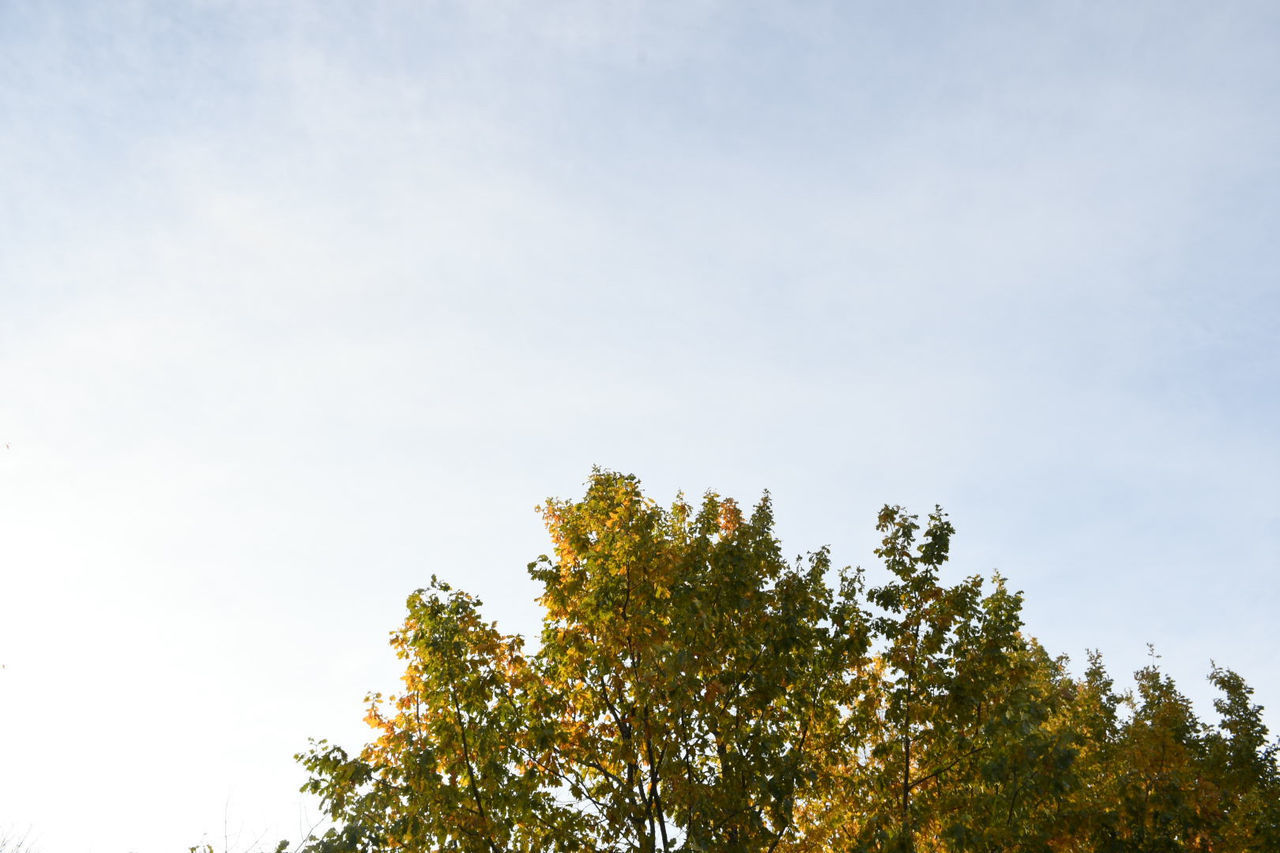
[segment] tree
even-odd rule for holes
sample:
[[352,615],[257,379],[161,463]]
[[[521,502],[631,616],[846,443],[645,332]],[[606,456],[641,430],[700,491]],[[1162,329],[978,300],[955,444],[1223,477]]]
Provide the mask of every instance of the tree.
[[576,850],[576,815],[555,800],[556,773],[537,760],[542,728],[527,716],[531,673],[518,638],[507,636],[479,618],[479,601],[433,578],[430,590],[419,590],[409,598],[406,624],[391,639],[398,656],[407,662],[403,693],[384,702],[379,694],[370,695],[366,720],[379,734],[353,759],[340,747],[320,741],[301,760],[313,776],[305,789],[319,795],[340,827],[326,835],[318,849],[381,850],[384,846],[409,850],[450,849],[480,853],[514,850]]
[[532,567],[547,613],[538,663],[545,708],[560,724],[552,758],[585,796],[598,820],[597,849],[742,851],[773,848],[790,828],[796,798],[817,759],[812,733],[832,716],[827,694],[837,687],[847,657],[860,655],[866,642],[849,608],[835,601],[824,580],[830,566],[824,551],[812,556],[806,565],[789,566],[781,557],[767,495],[746,519],[733,501],[708,494],[697,514],[681,500],[667,512],[642,498],[636,479],[603,473],[594,478],[584,502],[549,502],[544,511],[556,548],[556,559],[545,558]]
[[308,853],[372,853],[376,851],[722,853],[934,853],[1152,853],[1172,851],[1239,853],[1280,849],[1280,774],[1259,705],[1236,673],[1216,667],[1209,677],[1220,690],[1218,727],[1203,726],[1170,678],[1153,665],[1136,673],[1136,694],[1118,693],[1096,652],[1079,680],[1023,630],[1022,599],[1000,576],[943,582],[954,528],[940,508],[921,521],[901,507],[885,506],[877,518],[885,580],[869,587],[863,570],[835,572],[825,548],[791,562],[782,557],[767,492],[748,514],[734,501],[709,492],[696,507],[681,498],[665,509],[644,496],[635,477],[596,470],[582,500],[549,500],[540,508],[554,548],[528,566],[545,616],[535,650],[482,618],[480,601],[438,579],[409,598],[406,619],[391,641],[406,668],[400,693],[367,697],[372,740],[355,754],[321,740],[300,757],[334,827],[305,848]]
[[881,613],[871,622],[880,643],[862,702],[873,707],[865,735],[865,759],[854,779],[864,805],[855,844],[858,849],[909,853],[918,849],[981,850],[1038,849],[1060,830],[1053,817],[1071,784],[1075,735],[1057,723],[1070,694],[1062,662],[1051,660],[1039,645],[1022,637],[1021,594],[1011,593],[997,575],[993,590],[984,596],[982,579],[975,575],[952,587],[941,584],[939,574],[948,557],[954,528],[939,508],[933,512],[917,545],[920,521],[899,507],[884,507],[877,522],[884,539],[877,552],[892,575],[891,581],[869,590],[868,597]]
[[1077,752],[1074,770],[1076,779],[1062,807],[1061,816],[1069,830],[1060,849],[1088,853],[1117,853],[1125,848],[1119,840],[1119,817],[1116,806],[1120,798],[1120,774],[1124,767],[1120,746],[1123,724],[1120,711],[1130,697],[1118,693],[1098,651],[1089,651],[1088,664],[1083,678],[1071,684],[1071,699],[1063,711],[1063,729],[1074,733]]
[[313,775],[306,789],[319,795],[338,826],[326,838],[332,849],[462,850],[773,851],[792,831],[796,806],[826,759],[824,733],[837,726],[845,674],[866,650],[867,634],[856,606],[825,583],[831,567],[825,550],[790,565],[781,556],[767,494],[746,517],[734,501],[707,494],[697,512],[681,499],[666,511],[643,496],[636,478],[597,470],[582,502],[548,501],[542,510],[556,550],[530,565],[545,613],[540,647],[527,657],[518,638],[503,635],[479,617],[479,602],[438,581],[409,599],[409,616],[392,643],[409,663],[402,695],[370,698],[368,720],[379,736],[355,757],[322,741],[300,758]]
[[1223,693],[1213,704],[1220,718],[1217,727],[1206,735],[1207,775],[1216,780],[1220,798],[1217,813],[1216,835],[1223,842],[1214,849],[1234,853],[1248,851],[1268,851],[1280,849],[1280,768],[1276,767],[1280,745],[1268,740],[1268,730],[1262,718],[1262,707],[1252,701],[1253,691],[1239,675],[1231,670],[1214,665],[1208,679]]
[[1118,819],[1115,823],[1120,849],[1152,853],[1209,849],[1214,805],[1217,799],[1214,780],[1205,774],[1203,727],[1187,698],[1178,691],[1172,679],[1158,668],[1153,650],[1151,664],[1135,673],[1137,692],[1135,710],[1120,736],[1115,775],[1118,780]]

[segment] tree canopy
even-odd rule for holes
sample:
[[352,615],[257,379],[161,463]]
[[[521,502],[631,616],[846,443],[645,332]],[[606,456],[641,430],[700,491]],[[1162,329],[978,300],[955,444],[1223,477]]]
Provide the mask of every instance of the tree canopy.
[[943,578],[954,528],[940,508],[923,520],[898,506],[883,507],[876,521],[885,577],[873,587],[862,569],[835,571],[825,548],[790,562],[782,554],[767,493],[749,512],[718,494],[664,508],[643,495],[636,477],[596,470],[581,501],[549,500],[540,508],[555,549],[527,567],[541,589],[542,632],[533,647],[482,618],[479,600],[437,578],[409,598],[407,617],[391,643],[406,667],[399,693],[369,696],[367,718],[375,736],[355,754],[321,739],[299,757],[334,826],[309,848],[315,853],[382,851],[609,851],[641,853],[855,851],[1271,851],[1280,849],[1280,773],[1261,713],[1242,677],[1216,665],[1209,676],[1220,692],[1217,726],[1205,725],[1155,662],[1136,674],[1136,692],[1119,693],[1096,653],[1079,679],[1024,631],[1021,596],[998,577]]

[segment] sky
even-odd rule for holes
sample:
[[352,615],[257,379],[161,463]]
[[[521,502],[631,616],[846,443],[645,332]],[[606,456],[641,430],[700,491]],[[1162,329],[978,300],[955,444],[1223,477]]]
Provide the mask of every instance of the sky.
[[788,554],[831,545],[835,562],[875,569],[875,513],[884,503],[948,510],[957,529],[950,578],[999,571],[1026,594],[1027,631],[1078,664],[1096,647],[1122,686],[1155,648],[1160,663],[1211,720],[1210,661],[1241,671],[1280,729],[1276,613],[1280,606],[1280,241],[1280,8],[1273,3],[1157,3],[585,2],[12,2],[0,4],[0,769],[0,830],[27,834],[40,853],[159,853],[206,842],[240,852],[259,839],[297,838],[319,815],[293,757],[315,736],[358,747],[366,692],[395,689],[398,669],[387,643],[408,595],[435,574],[480,596],[504,629],[532,635],[540,619],[525,565],[550,547],[534,507],[547,497],[578,497],[594,465],[636,474],[657,501],[714,490],[750,503],[768,488]]

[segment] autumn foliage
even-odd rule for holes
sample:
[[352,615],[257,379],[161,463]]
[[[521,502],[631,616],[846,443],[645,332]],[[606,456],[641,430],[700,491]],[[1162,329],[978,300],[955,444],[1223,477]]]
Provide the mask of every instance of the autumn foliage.
[[321,740],[300,758],[335,825],[311,851],[717,851],[1223,851],[1280,851],[1280,784],[1275,751],[1247,685],[1232,671],[1214,668],[1219,722],[1206,726],[1155,663],[1136,674],[1136,692],[1118,693],[1096,654],[1080,678],[1023,631],[1020,596],[1000,579],[964,578],[949,586],[942,576],[954,530],[941,510],[922,521],[899,507],[884,507],[877,520],[886,580],[872,587],[861,570],[835,572],[825,549],[793,563],[783,559],[767,495],[747,514],[732,500],[709,494],[695,507],[680,499],[668,510],[645,498],[635,477],[596,471],[581,501],[548,501],[542,509],[555,551],[528,566],[542,590],[543,629],[533,648],[481,618],[478,600],[438,580],[409,598],[407,619],[391,642],[406,667],[402,692],[368,699],[373,739],[355,754]]

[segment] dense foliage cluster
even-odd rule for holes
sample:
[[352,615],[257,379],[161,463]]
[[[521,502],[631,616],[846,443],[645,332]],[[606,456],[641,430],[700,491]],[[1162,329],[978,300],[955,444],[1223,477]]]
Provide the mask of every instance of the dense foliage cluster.
[[1230,670],[1215,668],[1217,725],[1205,725],[1155,662],[1136,673],[1136,691],[1119,693],[1096,655],[1080,678],[1023,632],[1020,594],[975,576],[948,586],[941,576],[954,530],[940,510],[923,522],[898,507],[885,507],[877,517],[886,582],[871,587],[861,570],[834,573],[825,549],[791,564],[781,554],[767,495],[748,516],[731,500],[708,494],[697,508],[680,500],[666,510],[644,497],[634,477],[596,471],[581,502],[549,501],[542,510],[556,549],[528,568],[542,590],[543,630],[535,651],[481,618],[478,600],[439,581],[413,595],[393,645],[407,665],[402,693],[370,697],[367,720],[377,734],[357,755],[320,740],[300,757],[335,826],[310,846],[314,853],[345,851],[777,851],[1280,851],[1280,783],[1275,750],[1247,684]]

